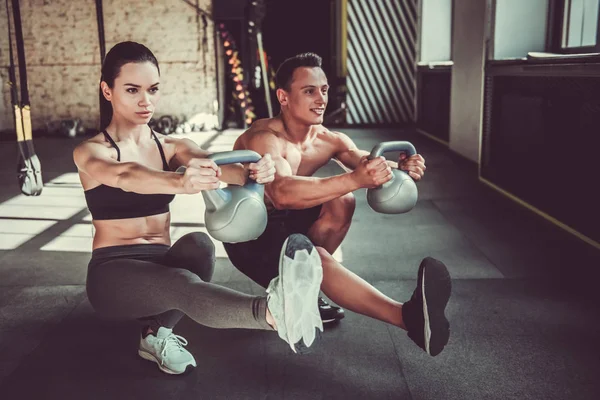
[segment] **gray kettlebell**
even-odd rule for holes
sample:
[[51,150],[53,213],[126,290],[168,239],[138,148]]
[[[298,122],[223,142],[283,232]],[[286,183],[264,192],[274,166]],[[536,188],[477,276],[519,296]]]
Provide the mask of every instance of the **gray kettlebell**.
[[[267,223],[267,213],[264,201],[264,186],[249,179],[244,186],[231,185],[223,189],[201,191],[206,205],[205,216],[205,222],[208,232],[213,238],[222,242],[233,243],[249,241],[258,238],[265,230]],[[212,160],[218,165],[223,165],[235,163],[246,163],[259,161],[261,157],[258,153],[248,150],[238,150],[210,154],[207,158]],[[181,172],[185,170],[182,166],[176,171]]]
[[[408,212],[415,206],[418,197],[418,193],[416,185],[413,179],[405,172],[395,168],[392,172],[394,177],[391,180],[376,188],[367,190],[367,199],[370,206],[376,212],[387,214],[396,214]],[[408,157],[417,154],[415,148],[410,142],[402,141],[393,141],[389,142],[383,142],[375,146],[369,156],[369,160],[383,155],[385,152],[396,151],[402,151],[406,153]]]

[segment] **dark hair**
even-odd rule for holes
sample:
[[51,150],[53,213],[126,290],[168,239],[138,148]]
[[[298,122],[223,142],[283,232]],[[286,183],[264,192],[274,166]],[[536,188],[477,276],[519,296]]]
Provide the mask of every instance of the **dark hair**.
[[281,64],[277,70],[275,78],[277,87],[289,91],[291,86],[294,71],[300,67],[322,67],[322,58],[316,54],[310,52],[308,53],[303,53],[287,59]]
[[[116,44],[106,55],[102,67],[101,82],[105,81],[111,89],[114,85],[115,79],[119,76],[122,66],[128,63],[137,63],[150,62],[155,65],[160,75],[160,72],[157,59],[151,51],[145,46],[135,42],[127,41]],[[99,88],[100,104],[100,131],[104,130],[110,123],[113,113],[112,104],[104,98],[101,88]]]

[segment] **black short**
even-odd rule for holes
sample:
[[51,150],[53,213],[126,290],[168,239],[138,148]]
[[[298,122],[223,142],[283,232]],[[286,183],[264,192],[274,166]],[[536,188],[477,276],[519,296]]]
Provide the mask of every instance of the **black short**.
[[255,240],[239,243],[224,243],[225,250],[234,266],[258,284],[266,288],[272,279],[278,275],[279,259],[282,246],[289,235],[296,233],[307,235],[308,231],[320,215],[322,206],[320,205],[312,208],[297,210],[274,210],[269,213],[267,226],[263,234]]

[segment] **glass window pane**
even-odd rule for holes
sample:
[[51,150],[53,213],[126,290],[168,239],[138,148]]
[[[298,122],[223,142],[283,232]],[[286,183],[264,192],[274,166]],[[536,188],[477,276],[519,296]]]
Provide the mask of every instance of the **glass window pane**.
[[581,40],[581,34],[583,23],[583,10],[584,0],[570,0],[568,18],[568,34],[567,47],[575,47],[580,46]]
[[447,61],[451,61],[452,13],[452,0],[422,0],[421,20],[420,61],[424,62]]
[[563,47],[572,47],[595,46],[596,42],[598,25],[598,15],[600,0],[568,0],[565,4],[565,9]]
[[585,0],[584,5],[583,27],[582,32],[582,39],[581,46],[595,46],[596,44],[598,23],[599,10],[599,6],[600,0]]

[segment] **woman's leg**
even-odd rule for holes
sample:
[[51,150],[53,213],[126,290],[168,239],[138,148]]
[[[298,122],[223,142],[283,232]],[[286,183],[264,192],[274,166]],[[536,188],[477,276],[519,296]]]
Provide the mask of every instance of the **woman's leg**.
[[205,282],[210,282],[213,276],[216,258],[215,257],[215,248],[213,242],[205,232],[193,232],[183,236],[173,244],[164,257],[164,264],[171,267],[182,268],[186,269],[196,274]]
[[[185,269],[195,274],[204,282],[210,282],[214,272],[215,260],[215,247],[208,235],[202,232],[194,232],[185,235],[175,242],[171,248],[166,253],[159,262],[168,267]],[[181,310],[173,309],[157,315],[140,319],[151,331],[156,332],[160,326],[162,326],[173,329],[185,314]]]
[[115,259],[96,265],[91,265],[88,272],[87,289],[89,300],[98,313],[104,316],[113,318],[134,319],[163,314],[173,310],[181,311],[200,324],[215,328],[225,328],[272,329],[266,321],[266,297],[251,296],[223,287],[205,282],[197,275],[186,269],[169,267],[153,262],[131,259]]
[[[138,354],[144,359],[155,362],[162,371],[169,374],[183,374],[197,366],[194,357],[183,347],[188,343],[183,337],[173,334],[172,328],[186,312],[199,323],[215,327],[236,328],[273,329],[266,323],[267,309],[267,298],[250,296],[204,282],[198,274],[210,280],[214,263],[214,249],[211,243],[198,246],[201,235],[190,235],[170,249],[166,246],[145,245],[135,246],[122,246],[95,251],[88,268],[87,291],[89,300],[98,313],[109,318],[141,320],[145,324],[139,344]],[[174,263],[179,263],[186,268],[176,268]]]

